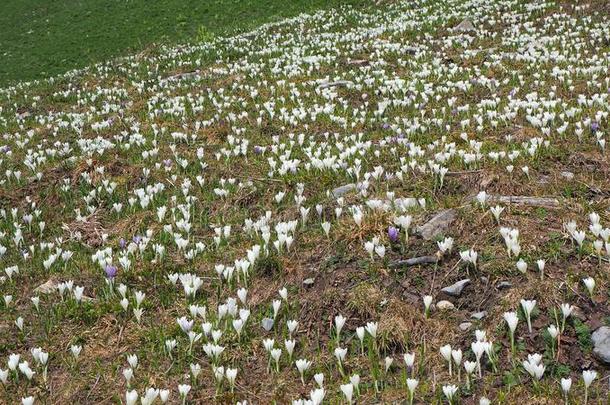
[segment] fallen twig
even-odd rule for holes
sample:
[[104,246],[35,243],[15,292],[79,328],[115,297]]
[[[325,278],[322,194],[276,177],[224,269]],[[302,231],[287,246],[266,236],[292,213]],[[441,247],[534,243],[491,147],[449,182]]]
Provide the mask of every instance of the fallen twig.
[[437,256],[431,255],[429,256],[422,256],[408,259],[398,260],[393,262],[388,266],[391,268],[397,268],[413,266],[423,264],[433,264],[438,262]]
[[[490,195],[486,198],[488,203],[495,203],[512,204],[532,206],[550,208],[558,208],[560,203],[558,199],[549,197],[541,197],[519,196],[506,196]],[[472,196],[470,200],[474,201],[476,200],[476,196]]]

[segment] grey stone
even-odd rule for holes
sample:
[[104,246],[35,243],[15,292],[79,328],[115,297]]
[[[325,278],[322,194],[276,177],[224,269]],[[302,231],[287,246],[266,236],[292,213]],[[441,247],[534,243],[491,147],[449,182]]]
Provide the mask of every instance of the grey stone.
[[348,61],[348,64],[351,65],[362,66],[367,65],[371,62],[369,60],[363,59],[356,59]]
[[185,72],[173,75],[166,78],[161,81],[163,83],[171,82],[175,82],[185,80],[185,81],[192,80],[196,80],[201,78],[202,76],[200,71],[193,71],[191,72]]
[[196,79],[200,77],[200,73],[197,71],[193,72],[186,72],[172,77],[178,80],[187,80]]
[[343,86],[347,86],[353,84],[353,82],[346,80],[338,80],[340,81],[329,82],[321,84],[319,87],[321,89],[332,87]]
[[458,297],[460,296],[463,290],[466,285],[470,284],[471,280],[469,279],[463,279],[449,286],[442,288],[442,290],[441,291],[451,296]]
[[29,111],[25,111],[25,112],[17,114],[17,118],[20,120],[23,120],[31,116],[31,113]]
[[439,310],[451,310],[455,308],[455,307],[451,302],[444,300],[443,300],[436,303],[436,308]]
[[417,228],[417,232],[426,240],[431,240],[442,234],[446,232],[453,221],[456,219],[457,215],[456,211],[453,209],[447,209],[449,210],[444,210],[438,213],[426,223],[422,225]]
[[593,351],[595,356],[605,363],[610,365],[610,327],[606,326],[602,326],[595,331],[592,335],[592,341],[594,345]]
[[350,183],[333,189],[332,193],[334,198],[338,198],[348,193],[349,192],[356,190],[356,184],[352,183]]
[[58,283],[54,280],[53,279],[49,279],[48,281],[43,284],[40,285],[34,289],[34,292],[39,293],[48,294],[53,292],[57,290]]
[[459,24],[455,27],[456,32],[457,31],[462,32],[476,31],[476,29],[474,25],[470,19],[466,18]]
[[508,289],[512,287],[512,283],[508,281],[500,281],[496,286],[496,288],[500,290],[504,289]]
[[459,328],[460,330],[465,331],[469,330],[472,325],[472,323],[470,322],[462,322],[464,323],[460,323]]
[[270,318],[263,318],[261,322],[262,327],[267,331],[269,331],[273,328],[274,324],[274,320]]
[[315,280],[314,278],[308,278],[304,280],[303,283],[306,286],[310,286],[314,284]]
[[471,318],[479,320],[483,319],[487,314],[487,311],[482,311],[478,312],[471,314]]

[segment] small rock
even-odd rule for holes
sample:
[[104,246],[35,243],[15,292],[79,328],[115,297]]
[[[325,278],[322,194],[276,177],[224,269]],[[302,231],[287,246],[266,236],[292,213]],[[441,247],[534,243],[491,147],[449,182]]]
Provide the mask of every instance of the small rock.
[[485,276],[481,276],[480,279],[480,280],[482,283],[487,285],[489,282],[489,278]]
[[364,59],[354,59],[354,60],[347,61],[349,65],[354,65],[361,66],[368,65],[370,62],[368,60]]
[[261,322],[262,327],[267,331],[269,331],[273,328],[274,322],[274,320],[270,318],[263,318]]
[[39,293],[48,294],[53,292],[57,290],[57,286],[58,284],[55,280],[51,279],[48,280],[48,281],[43,284],[42,284],[34,289],[34,292]]
[[487,314],[487,311],[482,311],[478,312],[471,314],[471,318],[479,320],[483,319]]
[[193,71],[191,72],[185,72],[170,76],[162,80],[162,82],[170,82],[186,80],[192,80],[197,79],[201,77],[199,71]]
[[345,80],[338,80],[340,81],[329,82],[321,84],[319,87],[321,89],[332,87],[343,86],[347,86],[353,84],[353,82]]
[[476,29],[474,25],[471,21],[470,19],[464,19],[461,23],[456,26],[455,29],[456,31],[463,32],[476,31]]
[[332,192],[334,198],[338,198],[348,193],[349,192],[356,190],[356,185],[353,183],[351,183],[335,188]]
[[471,280],[469,279],[465,279],[457,282],[450,286],[442,288],[441,291],[451,296],[458,297],[460,296],[463,290],[466,285],[470,284]]
[[417,228],[417,232],[426,240],[431,240],[442,234],[446,232],[453,221],[456,219],[457,215],[456,211],[452,209],[442,211],[437,214],[425,224]]
[[500,290],[504,289],[508,289],[512,287],[512,283],[508,281],[500,281],[496,286],[496,288]]
[[455,308],[455,307],[451,302],[444,300],[443,300],[436,303],[436,308],[439,310],[451,310]]
[[561,171],[561,176],[568,180],[572,180],[574,177],[574,173],[567,171],[563,171],[562,173]]
[[472,323],[470,322],[462,322],[464,323],[460,323],[459,328],[460,330],[465,331],[469,330],[472,325]]
[[314,278],[308,278],[304,280],[303,283],[306,286],[310,286],[314,284],[315,280]]
[[175,79],[180,80],[190,80],[197,79],[200,77],[200,73],[197,71],[193,71],[195,72],[186,72],[179,75],[175,76]]
[[593,348],[594,355],[607,364],[610,364],[610,327],[602,326],[595,331],[592,335],[592,341],[594,345],[594,350]]

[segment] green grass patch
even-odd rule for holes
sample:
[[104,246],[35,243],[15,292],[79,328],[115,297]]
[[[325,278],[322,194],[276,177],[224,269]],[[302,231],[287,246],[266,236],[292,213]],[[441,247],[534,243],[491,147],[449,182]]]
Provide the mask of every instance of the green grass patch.
[[17,0],[3,3],[0,7],[0,87],[19,81],[26,81],[48,77],[115,57],[140,51],[155,43],[171,44],[211,39],[215,36],[247,30],[264,23],[326,7],[363,4],[363,0],[294,0],[289,2],[278,0],[215,0],[203,1],[169,0],[152,1],[138,0],[110,0],[106,1],[84,0],[60,0],[52,1]]

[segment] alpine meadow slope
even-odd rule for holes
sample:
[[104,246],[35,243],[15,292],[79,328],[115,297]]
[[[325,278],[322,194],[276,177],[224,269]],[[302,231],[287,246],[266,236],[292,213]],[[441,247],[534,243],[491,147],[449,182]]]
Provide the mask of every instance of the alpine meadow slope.
[[0,358],[0,402],[30,404],[342,404],[607,404],[610,398],[610,159],[607,145],[610,105],[610,10],[605,1],[418,0],[382,1],[373,6],[325,9],[273,22],[236,35],[213,35],[198,43],[159,46],[36,81],[22,81],[0,90]]

